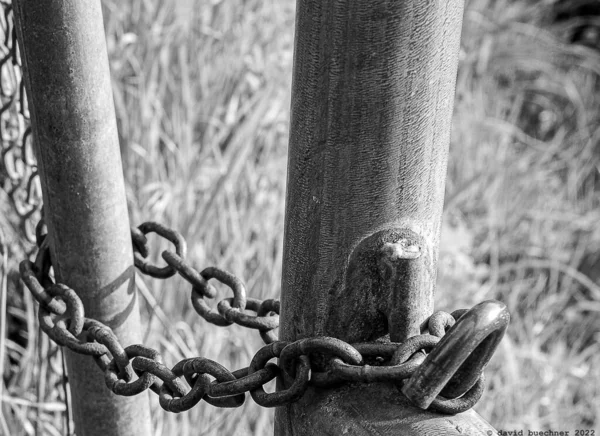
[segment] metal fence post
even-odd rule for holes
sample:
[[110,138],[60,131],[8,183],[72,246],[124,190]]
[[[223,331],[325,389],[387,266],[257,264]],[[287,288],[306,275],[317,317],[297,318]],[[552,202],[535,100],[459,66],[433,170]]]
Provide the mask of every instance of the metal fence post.
[[[127,208],[100,0],[14,0],[15,16],[32,121],[34,139],[43,189],[46,221],[49,229],[51,254],[57,280],[75,289],[83,301],[87,317],[97,319],[110,326],[124,345],[140,342],[140,319],[134,284],[134,270]],[[117,397],[106,388],[102,373],[88,356],[78,355],[65,350],[76,431],[78,436],[150,435],[149,403],[147,394],[130,397]]]
[[[373,341],[389,333],[394,342],[419,332],[419,325],[432,311],[441,218],[463,7],[463,0],[347,0],[297,0],[297,12],[287,196],[280,338],[287,341],[323,335],[337,337],[349,342]],[[276,411],[275,435],[360,435],[491,434],[494,429],[472,410],[456,416],[444,416],[412,407],[394,386],[375,383],[324,390],[311,387],[301,400]]]

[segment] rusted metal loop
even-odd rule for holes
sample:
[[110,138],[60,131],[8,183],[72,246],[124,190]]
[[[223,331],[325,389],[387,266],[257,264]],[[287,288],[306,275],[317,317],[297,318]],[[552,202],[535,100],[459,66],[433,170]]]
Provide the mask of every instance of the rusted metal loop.
[[[229,272],[215,267],[208,267],[200,273],[206,280],[215,279],[229,287],[232,291],[234,295],[233,300],[232,307],[244,310],[246,306],[247,299],[245,286],[241,280]],[[197,313],[207,321],[218,326],[228,326],[234,323],[227,320],[220,314],[215,309],[211,309],[204,300],[203,295],[205,291],[193,286],[191,298],[192,304]]]
[[268,299],[262,301],[258,310],[257,316],[263,317],[269,315],[271,312],[278,315],[280,314],[280,299]]
[[279,340],[278,335],[275,331],[277,329],[273,329],[271,330],[259,330],[259,333],[262,339],[265,344],[269,344],[271,343]]
[[427,351],[432,349],[437,345],[440,340],[437,336],[424,334],[426,335],[420,335],[414,336],[401,343],[394,353],[391,360],[391,365],[398,365],[405,362],[418,351],[423,350]]
[[[390,343],[355,343],[351,345],[360,352],[365,362],[374,362],[377,364],[388,361],[391,365],[379,365],[369,367],[371,368],[382,368],[377,370],[369,369],[365,371],[369,374],[363,377],[363,382],[367,382],[372,376],[399,380],[398,376],[403,376],[405,371],[413,372],[425,356],[423,353],[417,352],[405,362],[401,362],[395,365],[391,361],[394,354],[403,344],[392,342]],[[347,381],[349,376],[352,381],[360,381],[362,376],[349,375],[352,372],[362,372],[358,369],[348,370],[348,376],[344,378],[341,374],[344,370],[337,373],[333,366],[347,366],[353,368],[360,368],[360,366],[348,365],[338,365],[335,358],[331,360],[328,370],[323,372],[311,371],[311,384],[315,386],[324,388],[339,385]],[[399,356],[402,360],[405,353],[409,353],[420,346],[424,346],[426,350],[430,348],[437,342],[435,338],[431,340],[419,340],[417,344],[414,339]],[[383,375],[388,368],[392,368],[392,372],[397,371],[399,375]],[[381,377],[377,374],[375,373],[382,373]],[[401,367],[401,369],[393,369]]]
[[[292,383],[286,390],[270,393],[266,393],[262,385],[250,391],[253,400],[258,404],[264,407],[275,407],[294,402],[301,398],[308,386],[310,371],[310,362],[307,356],[302,355],[297,359],[296,374]],[[265,346],[258,351],[252,360],[248,369],[248,376],[266,367],[267,362],[272,358],[279,357],[288,343],[282,341],[278,341]]]
[[210,379],[207,375],[203,374],[198,376],[197,376],[191,390],[186,394],[180,397],[175,397],[173,392],[165,382],[161,387],[159,394],[159,405],[165,410],[174,413],[179,413],[190,409],[200,402],[203,397],[209,389],[210,383]]
[[363,360],[362,355],[353,347],[349,344],[339,339],[330,337],[316,337],[303,339],[293,342],[282,350],[280,358],[280,367],[291,376],[294,377],[294,364],[296,359],[303,355],[317,354],[336,357],[347,363],[354,365],[363,365]]
[[456,398],[463,395],[474,386],[503,336],[508,325],[510,316],[506,307],[503,303],[493,300],[488,300],[477,305],[459,318],[455,325],[443,336],[435,347],[429,354],[424,362],[403,387],[402,391],[415,405],[426,410],[440,392],[445,398]]
[[450,313],[442,311],[435,311],[430,317],[428,321],[428,330],[431,335],[436,336],[440,338],[445,335],[447,329],[451,328],[455,323],[455,319]]
[[[213,376],[217,382],[233,382],[238,379],[228,370],[217,362],[204,358],[185,359],[183,366],[183,373],[189,383],[193,376],[203,374],[207,374]],[[240,407],[245,401],[245,397],[244,393],[240,393],[233,396],[214,398],[208,395],[204,395],[203,399],[208,403],[217,407],[226,407],[231,408]],[[211,393],[209,388],[207,394]]]
[[195,269],[188,264],[182,257],[171,251],[166,250],[162,252],[162,257],[168,265],[175,269],[178,273],[204,296],[210,298],[214,298],[217,292],[215,288],[207,282],[207,280]]
[[40,307],[44,307],[49,311],[56,315],[61,315],[65,313],[67,308],[65,302],[61,300],[53,298],[50,294],[49,295],[40,283],[37,276],[38,271],[35,265],[29,260],[24,260],[19,264],[20,277],[35,299],[40,303]]
[[274,331],[277,329],[272,329],[274,330],[259,330],[259,333],[262,339],[265,344],[269,344],[271,343],[279,340],[278,334]]
[[[153,232],[172,242],[175,246],[176,254],[185,259],[187,251],[187,245],[184,238],[180,233],[161,224],[156,222],[146,222],[137,227],[144,235]],[[132,240],[134,247],[139,249],[134,249],[134,262],[136,267],[145,274],[153,277],[165,279],[173,276],[176,271],[172,266],[168,265],[164,267],[159,267],[153,264],[142,255],[142,251],[148,251],[146,247],[140,250],[138,239],[134,240],[132,235]]]
[[[239,369],[232,372],[232,374],[237,378],[235,379],[239,379],[248,375],[248,367],[244,367],[244,368]],[[211,382],[214,384],[217,382]]]
[[[126,396],[131,396],[139,394],[149,388],[158,394],[160,390],[159,378],[150,372],[145,372],[134,369],[139,379],[128,382],[119,377],[116,361],[113,359],[108,365],[104,372],[104,377],[106,385],[111,391],[117,395]],[[124,350],[130,360],[136,357],[144,357],[162,363],[162,357],[158,351],[142,345],[137,344],[126,347]]]
[[[259,317],[264,317],[270,315],[271,313],[279,315],[280,313],[280,299],[267,299],[262,302],[258,310],[257,315]],[[264,343],[268,344],[278,340],[278,334],[274,331],[277,329],[272,329],[270,330],[259,330],[260,335]]]
[[83,342],[74,336],[67,330],[65,321],[61,319],[53,320],[51,314],[46,307],[40,305],[38,313],[38,318],[40,327],[48,336],[51,339],[60,346],[64,346],[77,353],[87,355],[96,356],[100,356],[108,353],[108,349],[103,344],[92,342]]
[[104,374],[110,365],[111,361],[110,357],[106,354],[99,356],[92,356],[94,360],[94,361],[98,367]]
[[[161,380],[167,385],[173,394],[179,397],[183,397],[188,393],[189,389],[184,382],[183,382],[166,366],[160,361],[142,356],[137,356],[131,361],[132,366],[139,377],[145,373],[149,373],[154,375]],[[159,389],[154,389],[150,387],[155,393]]]
[[[285,341],[276,341],[264,346],[257,351],[252,360],[249,367],[246,370],[246,375],[250,375],[263,369],[267,366],[269,360],[279,357],[282,351],[290,342]],[[258,402],[264,400],[272,401],[272,398],[277,398],[278,392],[270,393],[266,393],[263,386],[261,385],[250,391],[252,397],[257,404],[262,404]],[[234,375],[238,376],[235,372]]]
[[[210,384],[210,378],[204,374],[194,374],[196,375],[191,385],[192,389],[184,395],[179,395],[175,396],[173,392],[165,382],[161,387],[159,393],[159,403],[163,409],[175,413],[179,413],[190,409],[201,401],[208,391]],[[184,376],[184,365],[194,359],[184,359],[176,364],[171,370],[173,374],[179,377]]]
[[275,364],[271,363],[267,363],[265,367],[251,374],[248,374],[248,367],[231,373],[237,378],[233,381],[221,382],[212,382],[209,393],[209,397],[218,397],[235,395],[251,391],[263,386],[275,378],[279,373],[279,367]]
[[[219,312],[224,318],[241,326],[248,328],[260,330],[271,330],[277,328],[279,325],[279,315],[267,316],[254,316],[243,313],[240,309],[232,307],[234,301],[233,298],[227,298],[220,301],[217,306]],[[261,305],[261,300],[250,298],[248,298],[246,302],[246,306],[245,310],[250,310],[258,313],[258,311]]]
[[[228,370],[217,362],[209,359],[199,357],[195,358],[186,359],[180,362],[173,368],[173,372],[178,375],[180,374],[184,375],[187,381],[191,386],[195,386],[196,380],[198,376],[205,374],[213,376],[219,382],[228,382],[235,381],[236,377]],[[238,394],[234,396],[221,398],[211,398],[208,394],[210,390],[208,388],[200,399],[204,399],[208,403],[217,407],[223,407],[234,408],[243,405],[245,398],[244,394]]]
[[104,345],[111,354],[114,361],[119,372],[119,378],[123,379],[128,383],[133,377],[133,371],[129,364],[130,358],[120,343],[118,339],[110,327],[96,320],[86,318],[84,327],[87,332],[87,341],[94,340]]
[[78,336],[82,331],[84,327],[85,313],[83,303],[74,290],[63,284],[54,284],[46,289],[47,294],[54,298],[58,298],[64,301],[66,305],[66,309],[64,314],[61,314],[64,318],[69,320],[68,331],[74,336]]
[[233,323],[225,319],[217,312],[211,309],[205,301],[201,290],[194,287],[193,286],[191,294],[191,299],[192,305],[196,312],[203,318],[208,322],[217,326],[224,327],[232,325]]
[[149,246],[148,241],[145,235],[139,228],[132,226],[130,229],[133,250],[139,252],[142,257],[146,258],[149,254]]
[[446,414],[456,414],[464,412],[475,406],[481,397],[485,388],[484,377],[483,372],[472,388],[460,398],[449,399],[439,396],[434,399],[429,408],[430,410]]
[[[59,299],[63,301],[65,305],[65,309],[59,314],[54,314],[51,310],[52,302],[44,303],[40,303],[39,316],[44,318],[44,326],[55,332],[56,337],[62,340],[64,328],[55,324],[52,320],[52,314],[60,316],[63,321],[68,320],[68,328],[65,330],[74,338],[80,334],[84,327],[84,322],[85,316],[83,303],[74,291],[65,285],[61,284],[54,284],[39,294],[40,298],[44,298],[44,293],[52,300]],[[31,277],[30,273],[32,271],[30,262],[25,268],[26,281],[35,286],[41,286],[35,277]],[[60,345],[67,345],[69,339],[65,339],[65,343]],[[31,291],[36,297],[35,292]]]
[[398,365],[388,366],[374,366],[366,365],[362,366],[348,365],[338,358],[333,358],[330,364],[331,368],[330,373],[334,379],[339,379],[352,382],[368,383],[379,382],[398,382],[411,376],[419,366],[425,359],[425,353],[417,352],[407,361]]

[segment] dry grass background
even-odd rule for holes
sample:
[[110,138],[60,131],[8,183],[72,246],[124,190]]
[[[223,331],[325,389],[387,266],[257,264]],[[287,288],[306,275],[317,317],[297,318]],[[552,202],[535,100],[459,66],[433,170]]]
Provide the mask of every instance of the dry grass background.
[[[436,307],[450,309],[469,306],[488,298],[504,300],[513,316],[510,328],[488,371],[488,389],[475,409],[499,429],[600,429],[600,348],[600,210],[599,206],[600,158],[599,52],[567,42],[575,21],[551,23],[552,1],[470,0],[465,14],[449,166]],[[279,295],[294,17],[294,0],[128,0],[104,0],[105,19],[132,225],[154,219],[180,230],[188,240],[191,260],[195,266],[221,265],[245,278],[250,295],[263,299]],[[0,343],[0,357],[5,354],[0,433],[64,435],[65,410],[60,352],[37,330],[32,299],[22,289],[12,272],[4,281],[9,337]],[[169,364],[187,356],[202,355],[236,369],[245,366],[261,343],[258,335],[235,326],[225,329],[206,324],[190,307],[188,286],[178,279],[162,282],[139,279],[147,344],[161,350]],[[264,435],[272,433],[273,410],[261,409],[250,400],[240,409],[220,410],[204,404],[177,416],[162,411],[153,397],[155,435]],[[8,269],[13,271],[27,246],[8,230]],[[154,238],[156,258],[162,248]]]

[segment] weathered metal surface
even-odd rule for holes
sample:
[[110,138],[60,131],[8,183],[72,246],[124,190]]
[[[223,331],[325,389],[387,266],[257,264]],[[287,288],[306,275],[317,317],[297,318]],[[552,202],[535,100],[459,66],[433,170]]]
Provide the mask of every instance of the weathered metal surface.
[[[310,375],[310,364],[307,356],[303,355],[298,360],[293,380],[288,379],[287,387],[272,393],[266,393],[262,386],[251,392],[252,397],[256,403],[264,407],[273,407],[280,406],[289,402],[295,402],[303,396],[307,389]],[[285,342],[273,342],[260,349],[253,358],[248,369],[249,375],[266,367],[268,361],[273,358],[278,358],[289,343]]]
[[[497,433],[488,423],[472,410],[454,416],[442,415],[416,408],[403,395],[399,394],[396,388],[388,384],[374,383],[360,386],[351,385],[332,390],[309,389],[304,395],[300,408],[295,406],[289,414],[280,414],[279,411],[288,411],[289,407],[277,409],[278,429],[276,426],[276,434],[335,436],[343,435],[360,436],[393,436],[397,435],[408,436],[466,436],[481,435],[486,436]],[[290,433],[281,433],[286,430]]]
[[[75,290],[83,301],[86,315],[111,327],[119,341],[125,345],[139,342],[141,338],[138,305],[135,293],[133,258],[124,186],[100,0],[59,0],[53,1],[15,0],[14,5],[37,156],[41,178],[50,250],[57,280]],[[149,435],[150,431],[148,398],[146,394],[133,397],[117,397],[106,389],[102,372],[98,371],[93,359],[67,351],[66,356],[76,433],[81,436]]]
[[[432,282],[435,277],[431,259],[431,253],[424,238],[412,230],[393,228],[377,231],[361,240],[352,250],[347,261],[335,266],[344,276],[342,281],[332,283],[331,300],[336,297],[336,303],[328,305],[327,322],[323,329],[329,334],[337,336],[351,342],[364,341],[372,341],[388,333],[392,341],[401,342],[410,336],[420,334],[420,324],[429,316],[433,291]],[[424,309],[419,305],[423,302]]]
[[[355,302],[367,299],[363,294],[373,292],[361,286],[347,286],[355,268],[370,267],[373,276],[380,274],[370,262],[386,243],[397,243],[407,231],[421,239],[421,256],[424,280],[418,302],[410,299],[404,312],[421,323],[431,313],[444,187],[463,1],[298,0],[296,34],[285,236],[282,308],[286,320],[281,327],[282,338],[289,339],[327,334],[351,341],[367,341],[381,331],[385,318]],[[370,238],[379,238],[379,242],[358,250],[359,245]]]
[[409,230],[401,230],[399,234],[400,238],[396,242],[383,244],[378,255],[379,276],[382,282],[379,287],[385,294],[377,296],[379,311],[385,314],[390,340],[401,342],[412,336],[420,334],[420,326],[423,321],[423,315],[422,310],[412,310],[419,307],[422,302],[425,307],[429,307],[433,290],[432,285],[435,275],[431,269],[431,261],[422,251],[426,253],[432,250],[426,250],[427,242],[417,234]]
[[[419,333],[420,326],[433,311],[433,297],[449,138],[463,7],[462,0],[434,1],[406,0],[297,0],[297,13],[285,233],[280,338],[286,342],[318,336],[331,336],[351,342],[382,340],[388,331],[394,342]],[[421,435],[486,434],[494,430],[473,411],[450,417],[414,408],[396,388],[379,382],[365,385],[323,388],[310,387],[298,402],[276,410],[275,434],[279,436],[330,435]],[[280,380],[281,389],[289,384]]]

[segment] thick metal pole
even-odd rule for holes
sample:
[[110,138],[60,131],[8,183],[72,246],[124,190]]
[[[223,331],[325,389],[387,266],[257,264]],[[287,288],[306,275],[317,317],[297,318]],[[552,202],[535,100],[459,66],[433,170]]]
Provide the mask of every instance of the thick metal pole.
[[[140,319],[134,284],[134,270],[127,208],[100,0],[14,0],[15,12],[39,168],[42,182],[46,221],[49,229],[51,253],[57,280],[73,288],[83,300],[87,317],[97,319],[111,327],[124,346],[140,342]],[[102,374],[91,357],[78,355],[66,350],[66,357],[76,432],[78,436],[150,435],[149,403],[147,394],[130,397],[117,397],[106,388]]]
[[[432,313],[438,247],[463,7],[463,0],[297,0],[297,14],[286,215],[280,338],[287,340],[326,335],[352,342],[383,340],[401,341],[419,332],[419,325]],[[428,435],[489,434],[493,429],[473,411],[449,417],[413,408],[396,387],[377,383],[328,389],[310,389],[299,402],[276,410],[275,435]]]

